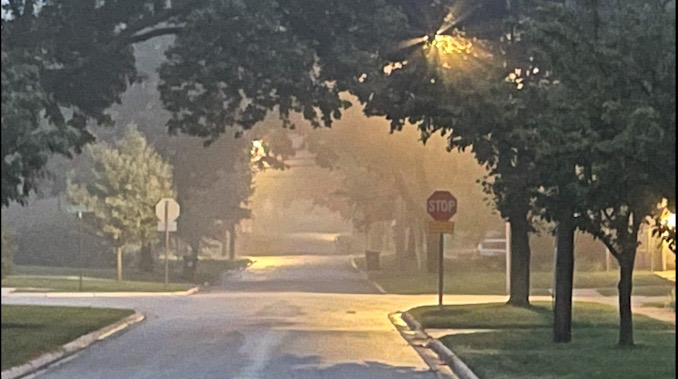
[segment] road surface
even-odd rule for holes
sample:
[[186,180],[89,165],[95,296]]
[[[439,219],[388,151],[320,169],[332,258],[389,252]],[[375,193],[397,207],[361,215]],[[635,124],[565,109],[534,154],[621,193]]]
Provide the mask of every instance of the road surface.
[[436,303],[436,295],[408,296],[380,294],[364,275],[352,268],[347,257],[299,256],[295,257],[256,257],[257,262],[246,271],[227,277],[218,287],[190,296],[87,298],[24,298],[3,296],[3,303],[59,304],[134,308],[146,315],[147,319],[124,332],[89,347],[74,357],[40,374],[39,378],[283,378],[435,378],[434,374],[417,353],[399,334],[387,318],[389,313],[419,305]]

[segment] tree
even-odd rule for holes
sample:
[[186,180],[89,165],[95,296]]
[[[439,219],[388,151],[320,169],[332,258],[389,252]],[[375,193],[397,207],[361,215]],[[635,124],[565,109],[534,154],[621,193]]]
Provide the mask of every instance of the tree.
[[348,109],[341,120],[337,121],[331,129],[313,130],[309,127],[299,129],[309,150],[313,153],[317,164],[330,170],[340,181],[333,190],[316,186],[310,189],[310,196],[318,203],[338,211],[347,219],[352,220],[358,230],[365,231],[369,225],[378,222],[389,223],[393,222],[396,254],[402,267],[411,267],[410,260],[425,249],[426,223],[430,218],[425,209],[425,201],[435,189],[449,189],[457,196],[463,216],[457,222],[454,240],[474,247],[488,229],[494,226],[488,220],[493,216],[486,205],[476,179],[482,178],[486,172],[481,166],[475,165],[470,154],[447,153],[445,149],[446,141],[440,138],[432,138],[425,147],[418,139],[419,133],[413,128],[389,134],[388,121],[375,119],[365,119],[358,109]]
[[675,142],[675,36],[666,25],[675,25],[675,16],[667,12],[666,4],[658,1],[628,3],[596,2],[586,7],[569,8],[553,3],[544,4],[535,14],[529,34],[536,48],[534,52],[545,69],[552,70],[557,80],[549,91],[553,97],[545,108],[544,128],[540,134],[542,144],[540,164],[543,168],[540,182],[544,187],[544,208],[549,217],[559,221],[559,239],[554,338],[557,342],[567,342],[570,338],[572,271],[572,234],[575,228],[580,228],[601,239],[620,264],[619,296],[620,328],[619,345],[633,346],[631,307],[632,274],[640,224],[655,211],[657,202],[666,196],[675,204],[675,157],[671,152]]
[[160,199],[173,196],[171,167],[148,145],[142,135],[134,130],[129,130],[125,137],[113,146],[101,143],[88,147],[87,163],[88,167],[74,176],[68,190],[69,201],[92,208],[96,224],[101,235],[107,238],[116,250],[117,262],[117,279],[122,280],[122,247],[135,243],[143,246],[156,237],[157,218],[155,214],[155,206]]
[[2,248],[1,257],[1,278],[5,279],[7,275],[12,272],[13,262],[14,255],[17,249],[15,238],[14,234],[9,230],[5,226],[3,222],[1,229]]

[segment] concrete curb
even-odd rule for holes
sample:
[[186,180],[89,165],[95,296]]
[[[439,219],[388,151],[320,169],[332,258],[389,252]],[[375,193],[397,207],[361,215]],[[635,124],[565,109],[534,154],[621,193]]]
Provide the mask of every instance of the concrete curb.
[[166,292],[18,292],[14,291],[3,295],[9,297],[34,297],[57,298],[67,297],[88,298],[128,297],[139,297],[162,296],[188,296],[199,292],[200,288],[201,287],[197,286],[184,291]]
[[456,375],[461,379],[479,379],[477,375],[459,358],[448,348],[437,339],[431,337],[426,346],[438,354],[439,358],[450,366],[455,375]]
[[477,375],[455,354],[437,339],[428,335],[422,325],[407,312],[403,312],[401,316],[402,319],[412,331],[423,333],[428,339],[426,346],[435,352],[441,361],[445,362],[451,369],[454,374],[460,379],[479,379]]
[[369,279],[368,273],[358,268],[356,262],[355,264],[355,260],[356,256],[351,256],[350,261],[351,264],[354,269],[358,271],[362,275],[363,279],[369,281],[377,290],[379,292],[382,294],[386,294],[387,293],[379,284],[374,281]]
[[22,377],[44,369],[53,364],[76,353],[94,343],[109,337],[121,331],[126,328],[143,320],[145,317],[142,313],[135,312],[135,313],[119,321],[95,331],[82,336],[71,342],[64,345],[56,352],[46,353],[35,359],[22,365],[13,367],[2,372],[0,377],[3,379],[13,379]]

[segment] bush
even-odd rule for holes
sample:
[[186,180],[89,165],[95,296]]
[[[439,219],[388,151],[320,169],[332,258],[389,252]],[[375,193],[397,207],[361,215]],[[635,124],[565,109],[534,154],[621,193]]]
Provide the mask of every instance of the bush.
[[13,264],[13,258],[16,251],[15,237],[13,233],[8,230],[2,224],[1,231],[2,244],[1,247],[1,278],[4,279],[7,275],[11,273],[12,268]]

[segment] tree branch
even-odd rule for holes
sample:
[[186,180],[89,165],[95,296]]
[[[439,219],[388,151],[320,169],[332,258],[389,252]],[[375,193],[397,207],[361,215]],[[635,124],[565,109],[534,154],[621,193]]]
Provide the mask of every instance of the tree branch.
[[184,29],[181,27],[166,27],[152,30],[141,34],[135,35],[129,38],[129,44],[132,44],[145,41],[159,36],[173,34],[178,34]]

